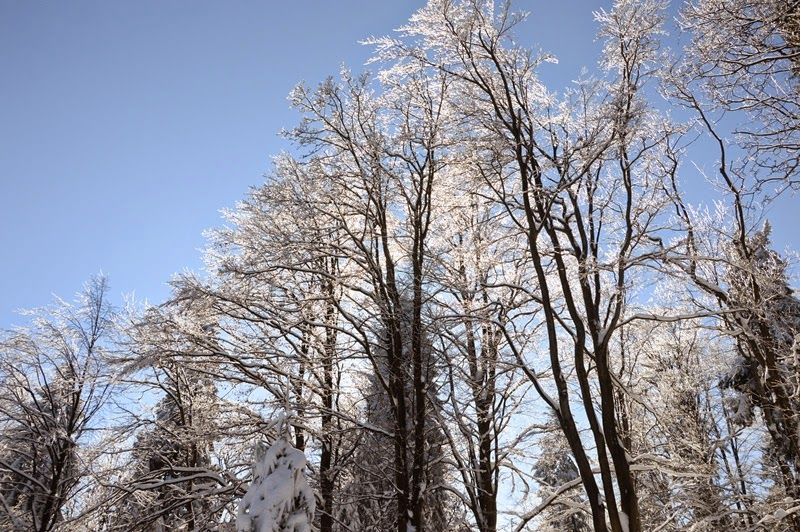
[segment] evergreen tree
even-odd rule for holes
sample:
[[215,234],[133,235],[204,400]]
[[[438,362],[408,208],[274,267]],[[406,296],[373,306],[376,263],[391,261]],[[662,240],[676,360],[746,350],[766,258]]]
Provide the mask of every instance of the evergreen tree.
[[315,508],[314,495],[305,478],[306,459],[304,454],[290,445],[285,439],[279,438],[269,448],[259,444],[256,451],[256,462],[254,467],[253,480],[245,495],[240,502],[236,526],[239,532],[311,532]]
[[758,407],[762,413],[771,441],[771,447],[766,454],[777,464],[787,495],[800,499],[800,444],[797,437],[800,427],[798,394],[800,390],[797,376],[800,372],[800,361],[796,356],[796,339],[800,331],[800,303],[788,285],[785,260],[770,247],[770,225],[766,224],[745,241],[731,245],[727,279],[728,283],[727,306],[732,312],[726,321],[729,329],[736,340],[738,363],[722,381],[723,387],[732,389],[739,394],[733,409],[733,419],[741,424],[748,424],[753,418],[753,408]]
[[567,441],[558,430],[557,420],[551,419],[553,430],[544,435],[539,442],[540,453],[532,473],[540,485],[539,493],[540,501],[553,501],[543,508],[540,518],[541,526],[539,530],[557,532],[588,532],[592,529],[587,515],[585,498],[575,489],[579,487],[579,472],[572,458]]
[[175,366],[160,369],[159,381],[164,394],[155,407],[155,418],[151,427],[139,433],[133,446],[127,475],[122,480],[122,489],[125,494],[107,520],[110,529],[147,530],[194,530],[209,523],[219,522],[226,500],[220,489],[227,485],[218,468],[212,462],[211,455],[213,444],[219,432],[217,425],[218,403],[214,384],[198,373]]

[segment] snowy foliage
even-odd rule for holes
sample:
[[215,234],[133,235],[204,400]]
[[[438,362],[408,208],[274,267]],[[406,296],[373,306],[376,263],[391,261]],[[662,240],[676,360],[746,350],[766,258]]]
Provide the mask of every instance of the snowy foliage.
[[294,448],[285,439],[278,439],[268,447],[258,446],[252,481],[240,503],[236,524],[238,532],[311,532],[315,506],[314,495],[305,478],[306,458],[302,452]]
[[[262,532],[629,531],[800,530],[800,313],[792,254],[774,250],[766,217],[775,190],[797,185],[798,3],[774,0],[698,0],[682,5],[677,39],[668,35],[670,4],[657,0],[619,0],[596,13],[599,64],[566,87],[547,87],[540,68],[554,58],[519,41],[539,24],[504,1],[430,0],[390,37],[369,37],[376,74],[343,70],[315,86],[298,85],[289,97],[301,120],[285,133],[293,149],[276,157],[266,180],[225,213],[225,226],[209,231],[204,273],[175,276],[169,300],[110,319],[98,284],[78,307],[63,305],[27,330],[11,331],[0,341],[0,527],[38,530],[231,530]],[[714,204],[691,204],[683,188],[706,177]],[[111,356],[104,337],[121,322],[125,329]],[[262,438],[254,466],[241,458]]]

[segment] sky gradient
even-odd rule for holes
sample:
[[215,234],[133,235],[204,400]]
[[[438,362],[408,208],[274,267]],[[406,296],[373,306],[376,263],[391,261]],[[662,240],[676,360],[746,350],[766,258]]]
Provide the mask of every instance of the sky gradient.
[[[303,0],[290,2],[139,1],[135,2],[34,2],[8,1],[0,3],[0,245],[0,329],[21,321],[13,311],[47,304],[54,293],[69,299],[89,276],[101,271],[108,275],[116,303],[123,294],[135,292],[137,298],[157,302],[168,296],[167,282],[176,271],[201,268],[202,231],[220,224],[219,209],[233,206],[269,169],[271,156],[288,147],[277,133],[296,124],[297,115],[289,109],[285,96],[299,80],[315,84],[345,64],[360,72],[371,51],[357,42],[370,35],[384,35],[403,23],[421,2],[342,0],[331,2]],[[533,12],[518,40],[555,53],[561,64],[543,66],[543,81],[559,86],[576,77],[581,66],[593,66],[598,55],[591,10],[611,3],[567,0],[556,2],[517,1],[516,7]],[[799,248],[794,229],[800,217],[790,202],[775,209],[776,246]]]

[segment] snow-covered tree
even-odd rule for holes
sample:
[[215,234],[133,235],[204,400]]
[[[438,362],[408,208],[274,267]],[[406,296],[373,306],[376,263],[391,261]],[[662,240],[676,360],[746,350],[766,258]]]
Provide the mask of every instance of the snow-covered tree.
[[315,497],[305,477],[306,460],[305,455],[283,439],[278,439],[269,446],[259,445],[257,449],[252,481],[240,503],[236,524],[237,532],[311,532],[315,509]]
[[215,439],[220,437],[220,410],[214,386],[204,377],[178,367],[162,368],[158,375],[164,395],[155,406],[155,415],[151,425],[138,432],[131,450],[131,462],[124,468],[125,472],[120,484],[124,494],[115,509],[114,516],[108,521],[114,526],[143,526],[148,523],[157,529],[176,530],[193,530],[198,528],[200,523],[219,522],[227,501],[226,496],[231,487],[223,472],[212,463],[211,453]]
[[[339,416],[341,367],[346,357],[339,332],[339,306],[342,296],[341,276],[342,260],[335,251],[339,241],[337,226],[308,206],[310,194],[303,185],[282,174],[292,166],[288,160],[278,161],[276,174],[226,215],[232,226],[215,230],[207,258],[215,274],[207,287],[192,281],[186,287],[202,293],[214,303],[215,310],[227,331],[225,364],[243,362],[251,371],[250,358],[257,354],[260,382],[256,378],[253,384],[268,388],[280,403],[289,403],[295,414],[294,443],[296,449],[319,448],[319,460],[311,482],[319,487],[318,525],[321,532],[331,532],[343,425],[350,423]],[[276,378],[288,380],[289,386],[271,386]]]
[[[146,307],[139,312],[134,308],[116,361],[121,389],[114,400],[108,440],[118,454],[103,485],[106,492],[104,530],[117,530],[132,527],[177,530],[195,530],[202,526],[219,526],[233,520],[236,500],[241,493],[241,475],[250,466],[240,457],[267,423],[245,403],[221,399],[218,383],[230,393],[230,383],[219,378],[220,369],[207,361],[214,351],[214,323],[212,314],[204,308],[200,298],[176,298],[158,307]],[[147,405],[151,408],[131,408],[131,403]]]
[[79,502],[92,470],[92,433],[97,428],[101,411],[111,388],[107,348],[115,332],[112,311],[107,300],[108,285],[104,278],[97,277],[88,282],[74,305],[60,299],[54,307],[36,311],[29,327],[11,331],[0,340],[0,529],[43,532],[58,529],[64,522],[77,520],[85,509]]
[[730,328],[738,328],[737,340],[738,364],[730,372],[724,384],[740,393],[737,416],[743,422],[753,419],[752,407],[759,407],[772,440],[772,455],[778,465],[787,495],[800,500],[800,433],[798,376],[800,372],[800,361],[796,358],[798,337],[800,333],[800,301],[794,295],[786,280],[787,262],[770,247],[770,226],[766,224],[747,239],[744,246],[732,244],[730,261],[727,271],[728,290],[726,297],[726,305],[736,310],[733,319],[727,320]]
[[540,502],[536,509],[537,513],[536,520],[540,525],[538,530],[550,532],[588,532],[591,528],[587,511],[588,506],[579,489],[580,478],[578,470],[573,460],[567,443],[555,419],[551,419],[550,429],[537,441],[540,451],[533,469],[533,474],[540,487],[537,491]]
[[301,85],[293,92],[292,101],[305,117],[291,135],[300,147],[308,149],[317,156],[285,160],[279,170],[295,183],[322,183],[308,188],[305,200],[316,215],[338,229],[342,236],[331,253],[348,263],[340,277],[346,291],[338,309],[348,326],[350,339],[357,344],[356,354],[373,366],[379,383],[390,397],[394,462],[392,487],[396,503],[395,530],[405,532],[409,525],[424,529],[426,477],[425,444],[432,383],[427,378],[428,367],[423,344],[427,326],[423,317],[431,259],[430,232],[435,211],[434,194],[448,161],[445,94],[446,84],[441,76],[386,81],[384,94],[378,97],[371,93],[367,77],[355,77],[344,71],[341,84],[329,79],[313,91]]

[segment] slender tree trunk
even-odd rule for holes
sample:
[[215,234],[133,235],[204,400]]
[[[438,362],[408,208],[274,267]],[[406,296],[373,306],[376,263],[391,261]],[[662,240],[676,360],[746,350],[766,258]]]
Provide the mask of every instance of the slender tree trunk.
[[[478,432],[478,448],[476,481],[478,509],[474,513],[480,532],[495,532],[497,523],[497,495],[494,483],[495,466],[493,462],[493,408],[495,375],[493,367],[497,354],[496,346],[488,337],[491,333],[487,331],[488,326],[484,326],[483,341],[481,347],[481,356],[479,357],[473,322],[472,318],[465,318],[464,323],[467,338],[466,348],[471,380],[470,385],[476,412],[476,421]],[[466,301],[468,294],[462,294]]]
[[[297,414],[297,418],[301,420],[304,419],[304,411],[303,396],[305,371],[309,353],[309,337],[308,325],[304,324],[302,326],[301,354],[298,366],[298,371],[297,376],[292,379],[292,385],[295,398],[295,409]],[[294,447],[301,451],[305,451],[305,436],[301,424],[294,425],[295,442]]]
[[333,422],[334,366],[337,333],[335,328],[336,308],[333,300],[335,296],[333,283],[327,281],[325,289],[327,298],[325,322],[326,323],[324,352],[323,357],[323,377],[321,429],[322,448],[320,458],[320,493],[322,500],[322,510],[320,520],[320,532],[331,532],[333,528],[333,507],[334,479],[333,472],[331,468],[333,455],[333,438],[332,434]]
[[414,240],[412,254],[413,293],[411,327],[414,405],[414,441],[412,475],[412,483],[413,522],[417,532],[421,532],[425,530],[424,498],[422,489],[425,484],[426,424],[426,379],[427,365],[423,363],[422,330],[421,312],[422,308],[422,268],[423,258],[421,221],[415,216]]

